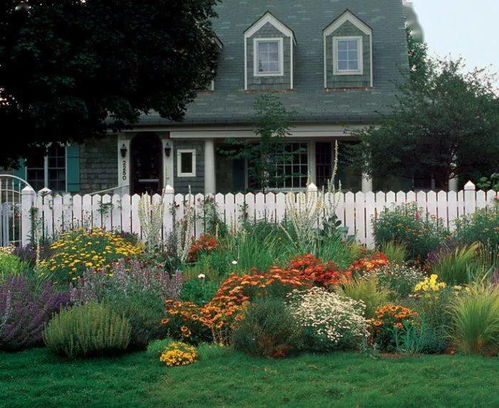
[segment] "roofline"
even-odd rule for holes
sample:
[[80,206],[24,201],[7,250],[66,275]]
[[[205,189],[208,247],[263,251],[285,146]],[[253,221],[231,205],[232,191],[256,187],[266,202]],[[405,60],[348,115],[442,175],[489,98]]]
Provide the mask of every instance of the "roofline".
[[268,15],[269,15],[276,20],[281,24],[288,30],[291,32],[293,40],[294,43],[297,44],[296,36],[294,30],[286,24],[282,22],[282,20],[278,18],[269,10],[267,10],[262,16],[257,19],[245,30],[244,29],[243,35],[246,37],[247,32],[254,27],[257,23],[263,19]]
[[343,16],[344,14],[349,13],[365,25],[372,31],[373,31],[373,28],[367,23],[362,19],[360,18],[354,13],[349,9],[348,8],[326,26],[322,31],[324,32]]

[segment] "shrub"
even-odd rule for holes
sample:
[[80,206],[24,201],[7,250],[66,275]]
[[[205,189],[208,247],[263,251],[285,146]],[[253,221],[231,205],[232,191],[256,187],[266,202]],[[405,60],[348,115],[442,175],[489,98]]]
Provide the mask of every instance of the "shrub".
[[[166,312],[166,317],[161,321],[161,325],[165,327],[169,336],[177,340],[194,344],[199,344],[205,341],[213,341],[210,323],[205,318],[204,313],[204,309],[200,306],[192,302],[184,302],[169,300],[165,302]],[[234,312],[240,308],[233,308]]]
[[405,246],[411,258],[424,261],[429,253],[437,248],[448,238],[449,234],[438,219],[423,213],[419,211],[416,204],[408,204],[391,209],[385,209],[374,223],[374,230],[376,245],[380,248],[390,242],[396,242]]
[[497,255],[499,255],[499,206],[497,203],[494,208],[479,209],[472,214],[459,218],[456,222],[455,238],[463,245],[470,245],[476,242],[480,242],[487,247]]
[[316,258],[310,254],[301,256],[297,256],[292,259],[286,268],[290,270],[298,270],[304,279],[312,281],[316,285],[328,287],[337,286],[342,283],[345,283],[349,281],[351,277],[351,271],[341,271],[334,262],[330,261],[324,264],[320,258]]
[[448,347],[448,343],[446,331],[442,326],[436,327],[428,324],[423,318],[420,325],[410,325],[403,331],[396,331],[396,351],[404,353],[414,353],[435,354],[444,352]]
[[0,251],[0,279],[10,276],[22,274],[31,269],[29,263],[23,261],[18,257],[11,252],[4,251]]
[[83,273],[81,278],[72,284],[71,296],[74,303],[79,305],[91,302],[99,302],[108,305],[116,312],[125,316],[129,320],[131,327],[131,340],[130,345],[135,348],[144,348],[151,340],[166,336],[167,329],[160,324],[164,316],[164,303],[167,299],[178,298],[182,283],[181,273],[177,272],[172,276],[154,263],[140,259],[130,259],[117,261],[103,271],[88,270]]
[[62,235],[60,239],[53,243],[49,248],[54,251],[52,256],[45,261],[41,262],[40,267],[44,269],[49,275],[59,282],[65,282],[78,279],[86,269],[92,269],[101,270],[108,266],[113,262],[120,259],[137,255],[142,253],[142,248],[127,241],[123,238],[117,235],[97,229],[91,231],[87,231],[83,229],[78,229]]
[[218,289],[218,285],[212,281],[208,280],[204,274],[200,274],[197,279],[193,279],[184,283],[181,291],[180,296],[181,300],[195,303],[202,306],[208,303],[215,295]]
[[453,327],[453,337],[461,351],[471,354],[477,354],[482,353],[495,355],[499,350],[499,290],[496,286],[475,285],[463,291],[456,298],[451,308],[451,312]]
[[350,266],[349,270],[353,276],[361,276],[372,271],[373,270],[391,264],[385,254],[377,253],[370,256],[364,256],[358,259]]
[[367,327],[367,322],[363,316],[365,306],[360,302],[329,292],[322,288],[315,287],[305,291],[294,291],[288,297],[291,312],[297,323],[304,331],[304,349],[314,351],[327,351],[341,349],[350,349],[358,347],[368,336]]
[[408,252],[407,247],[403,244],[398,243],[394,241],[388,241],[383,244],[380,249],[382,253],[386,255],[390,263],[395,264],[403,264],[407,260],[408,256]]
[[433,273],[437,274],[443,281],[451,285],[461,285],[470,283],[474,280],[483,276],[486,272],[486,266],[482,264],[482,261],[479,257],[480,244],[475,243],[470,245],[449,250],[441,250],[438,255],[434,256],[432,261],[429,265]]
[[73,281],[71,285],[72,289],[72,300],[77,304],[87,303],[90,301],[99,301],[105,298],[110,298],[117,295],[121,296],[125,294],[130,297],[137,293],[142,293],[159,298],[164,301],[168,299],[179,299],[182,285],[182,274],[178,271],[171,275],[161,267],[153,263],[139,259],[123,259],[112,263],[109,267],[102,270],[85,270],[78,279]]
[[340,294],[358,301],[363,302],[366,307],[365,310],[364,315],[369,318],[373,317],[375,312],[380,306],[385,304],[389,301],[390,295],[390,291],[387,289],[379,285],[378,278],[375,276],[364,278],[357,278],[349,282],[338,288],[337,292]]
[[366,277],[373,276],[377,277],[380,285],[389,289],[397,296],[402,297],[406,297],[412,293],[417,283],[423,280],[425,278],[423,271],[417,268],[406,265],[388,265],[371,271],[365,275]]
[[90,303],[85,305],[66,310],[55,316],[48,324],[43,332],[44,341],[50,351],[72,358],[87,356],[106,355],[125,351],[129,345],[131,328],[127,319],[114,312],[110,307],[95,303]]
[[11,276],[0,282],[0,349],[7,350],[19,350],[40,345],[42,341],[42,332],[45,324],[49,321],[53,314],[58,312],[69,303],[69,291],[56,289],[51,282],[43,282],[40,286],[36,281],[30,280],[23,276]]
[[233,340],[235,349],[254,356],[264,357],[279,358],[285,357],[296,348],[299,340],[301,336],[293,317],[289,311],[283,299],[269,298],[262,298],[251,304],[247,308],[244,313],[244,317],[235,330]]
[[419,323],[419,317],[417,312],[405,307],[397,305],[385,305],[375,311],[375,318],[370,321],[372,334],[371,339],[373,343],[377,345],[381,350],[394,351],[397,346],[397,338],[401,336],[411,327]]
[[161,355],[170,344],[175,342],[175,340],[168,338],[164,338],[166,339],[155,340],[149,343],[147,347],[147,354],[151,356],[156,359],[159,359]]
[[196,350],[193,346],[179,342],[174,343],[170,343],[160,356],[160,361],[164,363],[169,367],[178,366],[183,366],[191,364],[195,362],[197,358],[197,354]]
[[215,237],[208,235],[203,235],[195,241],[189,250],[188,257],[188,261],[192,262],[196,261],[201,253],[208,253],[214,250],[219,246],[219,242]]

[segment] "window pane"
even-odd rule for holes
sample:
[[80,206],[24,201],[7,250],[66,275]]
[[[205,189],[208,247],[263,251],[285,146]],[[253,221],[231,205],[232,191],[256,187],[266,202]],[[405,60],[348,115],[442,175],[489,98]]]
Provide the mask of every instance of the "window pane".
[[257,56],[258,72],[263,73],[277,73],[280,71],[279,56],[279,42],[275,41],[263,41],[257,43]]
[[349,39],[347,40],[338,40],[337,45],[337,53],[336,57],[337,61],[337,67],[338,71],[359,71],[359,53],[358,55],[360,41],[356,39]]
[[184,152],[186,153],[181,153],[181,173],[193,173],[193,153],[191,152]]

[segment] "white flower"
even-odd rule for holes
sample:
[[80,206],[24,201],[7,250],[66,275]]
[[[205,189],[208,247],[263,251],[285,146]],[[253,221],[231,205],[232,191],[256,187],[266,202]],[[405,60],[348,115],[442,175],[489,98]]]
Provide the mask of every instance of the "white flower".
[[199,274],[198,276],[198,280],[199,279],[203,280],[206,279],[206,275],[204,274]]
[[237,265],[238,263],[238,261],[237,260],[233,260],[232,263],[233,265]]

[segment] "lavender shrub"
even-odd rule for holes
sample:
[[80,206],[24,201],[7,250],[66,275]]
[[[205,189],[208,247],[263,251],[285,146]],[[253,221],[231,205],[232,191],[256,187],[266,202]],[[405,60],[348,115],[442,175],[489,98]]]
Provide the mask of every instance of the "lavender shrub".
[[45,325],[53,315],[69,304],[70,300],[69,291],[56,288],[51,282],[44,282],[40,287],[36,282],[21,276],[11,276],[0,282],[0,349],[14,351],[42,345],[42,332]]

